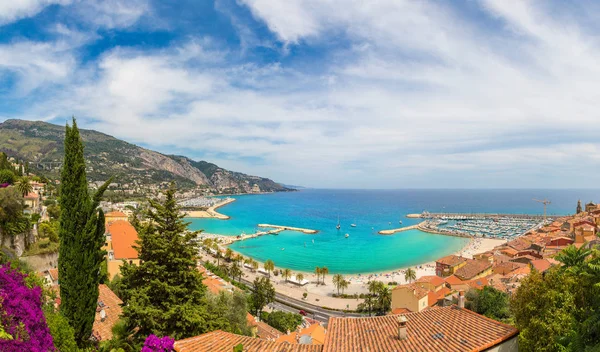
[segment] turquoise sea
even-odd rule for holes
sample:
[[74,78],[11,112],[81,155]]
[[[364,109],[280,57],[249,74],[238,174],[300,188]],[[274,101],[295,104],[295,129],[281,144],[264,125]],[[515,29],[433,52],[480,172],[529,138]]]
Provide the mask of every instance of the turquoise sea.
[[[432,212],[475,212],[543,214],[543,205],[531,200],[548,198],[553,202],[548,207],[548,214],[573,214],[578,198],[585,202],[600,199],[600,190],[323,190],[309,189],[296,192],[234,196],[236,201],[219,209],[221,213],[231,216],[231,220],[203,219],[190,219],[190,229],[226,235],[238,235],[243,232],[254,233],[259,223],[265,223],[306,228],[318,230],[318,234],[310,235],[289,231],[233,243],[231,249],[261,261],[272,259],[277,266],[302,271],[313,271],[316,266],[327,266],[332,273],[355,273],[378,272],[424,263],[455,252],[465,245],[466,240],[462,238],[429,234],[414,230],[387,236],[376,234],[378,230],[407,226],[418,223],[420,219],[409,219],[404,216],[410,213],[419,213],[425,210]],[[339,231],[335,228],[339,216],[341,227]],[[358,226],[351,227],[352,222]]]

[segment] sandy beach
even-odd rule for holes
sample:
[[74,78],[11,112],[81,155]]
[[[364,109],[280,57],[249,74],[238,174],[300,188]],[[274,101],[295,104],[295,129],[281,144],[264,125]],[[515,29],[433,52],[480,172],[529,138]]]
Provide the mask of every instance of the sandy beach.
[[[285,281],[279,276],[271,275],[271,280],[277,292],[299,299],[303,299],[303,294],[307,293],[307,301],[312,304],[339,309],[355,309],[363,299],[349,299],[335,298],[330,295],[338,292],[333,283],[333,274],[325,275],[325,284],[317,285],[315,272],[302,272],[304,279],[309,280],[309,284],[301,287]],[[374,280],[381,281],[385,283],[394,282],[398,284],[405,284],[404,274],[406,267],[393,270],[375,273],[347,274],[343,275],[350,283],[343,293],[352,294],[368,293],[367,282]],[[454,253],[470,259],[474,255],[488,251],[506,242],[505,240],[484,238],[473,238],[459,251]],[[417,278],[429,275],[435,275],[435,262],[429,262],[412,267],[416,272]],[[264,277],[264,275],[244,267],[244,279],[252,281],[257,277]],[[222,246],[231,242],[226,236],[210,235],[221,239]],[[201,251],[202,260],[216,261],[216,259]],[[263,268],[263,263],[259,262],[259,267]],[[301,271],[293,271],[293,276]],[[285,269],[280,267],[275,263],[277,269]]]
[[215,210],[236,200],[232,198],[228,198],[210,207],[206,210],[193,210],[184,212],[186,217],[195,218],[214,218],[222,220],[227,220],[231,218],[226,215],[220,213]]

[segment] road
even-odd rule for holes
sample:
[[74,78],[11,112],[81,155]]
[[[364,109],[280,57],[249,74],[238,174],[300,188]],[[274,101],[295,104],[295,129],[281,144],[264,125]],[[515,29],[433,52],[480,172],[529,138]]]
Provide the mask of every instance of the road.
[[[327,323],[330,317],[363,317],[368,315],[356,313],[346,313],[338,311],[326,309],[309,303],[304,301],[289,297],[276,292],[275,298],[275,302],[270,305],[273,309],[296,313],[303,309],[308,315],[310,317],[325,323]],[[241,281],[251,289],[253,288],[252,282],[242,279]]]

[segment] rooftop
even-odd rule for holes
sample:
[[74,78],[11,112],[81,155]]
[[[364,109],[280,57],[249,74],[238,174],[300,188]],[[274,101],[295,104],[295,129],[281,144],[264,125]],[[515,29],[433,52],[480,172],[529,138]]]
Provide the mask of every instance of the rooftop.
[[113,211],[105,214],[105,218],[108,217],[127,217],[127,215],[122,212],[118,211]]
[[452,255],[448,255],[437,260],[436,262],[442,264],[451,266],[455,266],[467,260],[468,259],[460,256]]
[[133,247],[138,239],[138,235],[135,229],[128,221],[122,220],[111,222],[107,227],[106,232],[111,235],[112,244],[115,259],[119,260],[124,259],[137,259],[138,255],[137,250],[133,248]]
[[458,269],[455,273],[457,277],[463,280],[467,280],[471,279],[492,267],[492,263],[488,261],[482,260],[469,260],[465,265]]
[[439,286],[444,284],[445,280],[442,278],[435,275],[431,275],[427,276],[423,276],[416,280],[415,282],[420,283],[429,283],[435,286]]
[[[113,337],[112,328],[119,319],[122,312],[121,304],[123,304],[122,300],[104,284],[100,284],[99,289],[98,306],[96,312],[92,330],[94,337],[100,341],[109,340]],[[101,312],[103,309],[105,313],[104,321],[102,321]]]
[[481,351],[497,345],[517,335],[519,331],[513,327],[490,319],[465,309],[452,306],[405,314],[408,320],[407,327],[407,338],[403,340],[398,340],[398,316],[393,315],[365,318],[330,318],[323,352],[378,351],[443,351],[447,352],[470,351]]
[[175,352],[231,352],[235,345],[242,344],[244,348],[244,352],[320,352],[324,349],[322,345],[310,345],[300,344],[278,343],[250,337],[238,335],[219,330],[182,340],[176,341],[174,346]]

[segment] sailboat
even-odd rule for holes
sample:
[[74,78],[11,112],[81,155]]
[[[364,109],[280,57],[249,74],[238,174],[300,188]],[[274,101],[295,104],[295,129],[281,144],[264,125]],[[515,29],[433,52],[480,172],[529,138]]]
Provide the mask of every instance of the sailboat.
[[345,235],[345,238],[348,238],[349,236],[349,235],[347,232]]
[[336,230],[337,228],[339,230],[341,227],[339,218],[339,214],[338,217],[338,222],[336,226]]

